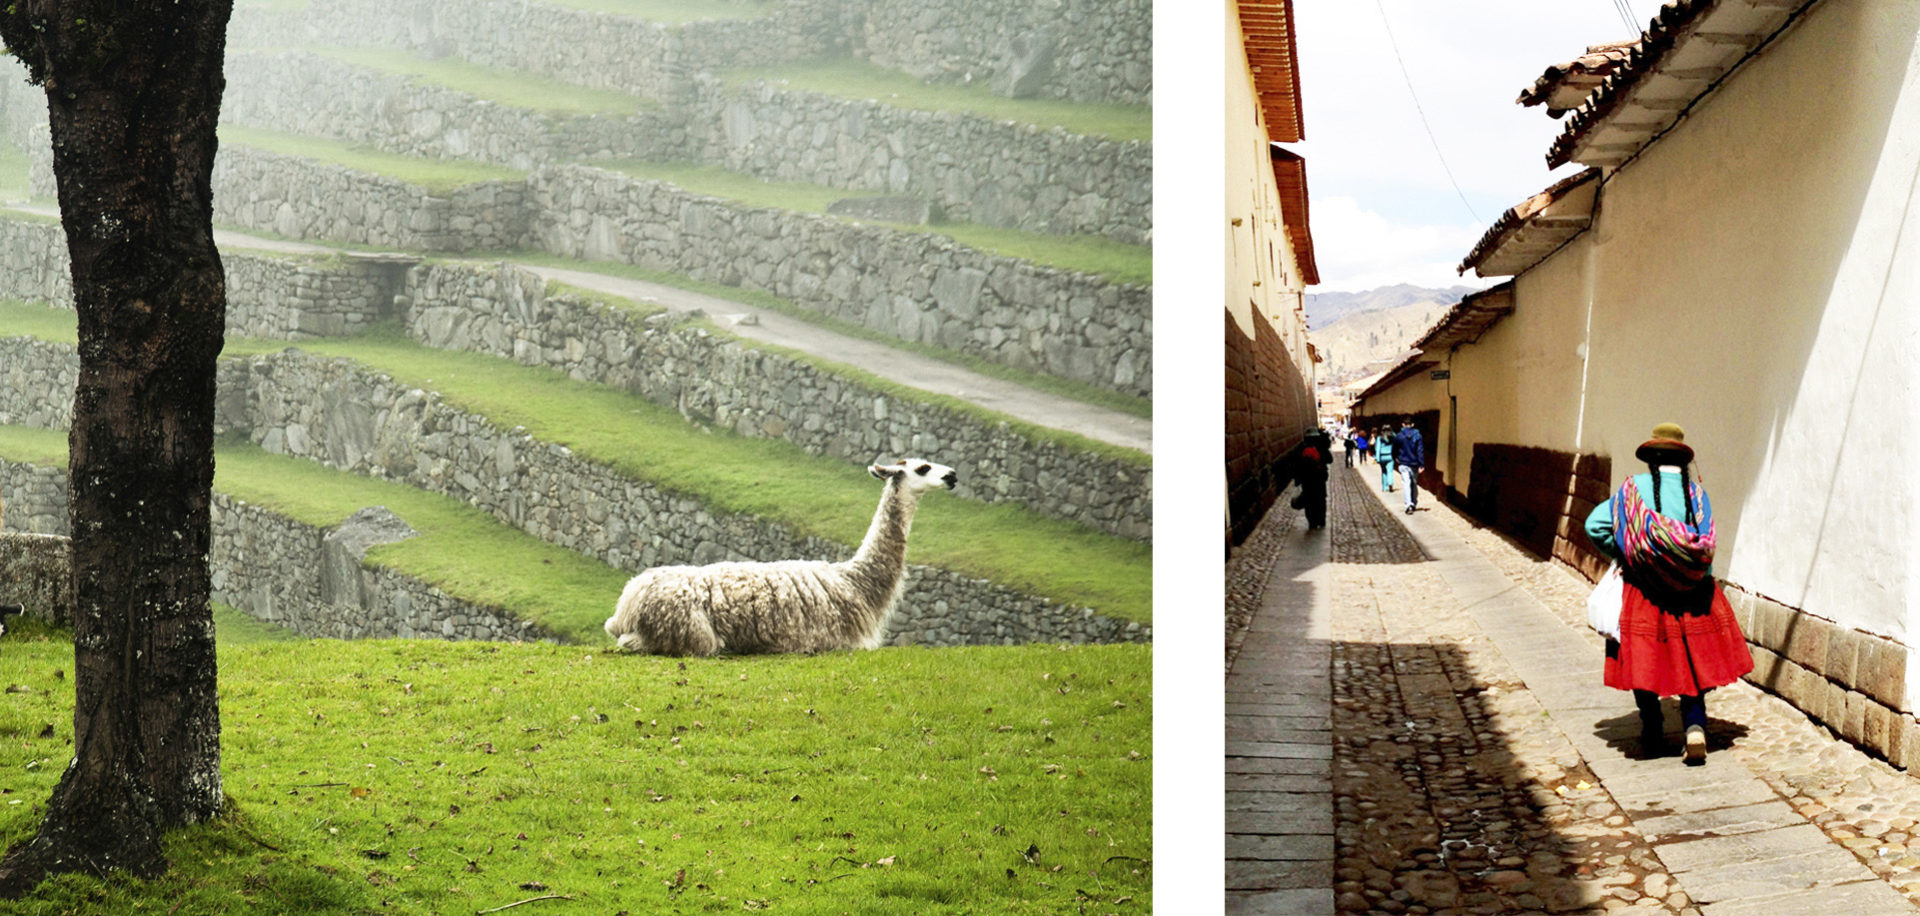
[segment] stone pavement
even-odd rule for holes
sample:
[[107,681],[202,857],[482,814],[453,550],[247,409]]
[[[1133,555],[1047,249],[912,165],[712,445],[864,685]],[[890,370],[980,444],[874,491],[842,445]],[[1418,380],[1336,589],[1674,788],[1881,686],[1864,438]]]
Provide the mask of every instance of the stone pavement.
[[[1631,697],[1600,685],[1601,640],[1584,628],[1585,581],[1460,518],[1425,493],[1418,514],[1400,515],[1401,494],[1382,495],[1371,466],[1333,473],[1329,532],[1305,532],[1283,501],[1242,549],[1228,565],[1228,603],[1256,604],[1227,676],[1227,895],[1229,913],[1677,913],[1725,916],[1827,912],[1840,906],[1861,914],[1911,913],[1920,880],[1920,782],[1848,746],[1783,702],[1743,683],[1716,691],[1709,698],[1711,753],[1706,767],[1686,768],[1676,756],[1642,760]],[[1247,571],[1267,567],[1263,583]]]

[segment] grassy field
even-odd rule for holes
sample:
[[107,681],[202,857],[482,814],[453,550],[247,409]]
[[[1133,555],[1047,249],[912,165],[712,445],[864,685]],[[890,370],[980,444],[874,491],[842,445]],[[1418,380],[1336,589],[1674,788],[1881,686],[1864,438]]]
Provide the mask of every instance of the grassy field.
[[908,74],[855,59],[833,59],[727,71],[725,78],[734,85],[761,80],[851,99],[869,99],[900,108],[955,112],[1043,127],[1059,127],[1068,131],[1126,141],[1150,141],[1152,125],[1151,106],[1108,103],[1085,103],[1046,99],[1010,99],[983,85],[928,84]]
[[620,262],[575,260],[539,251],[475,252],[472,257],[485,260],[504,260],[531,265],[562,268],[644,281],[768,309],[849,336],[883,344],[964,367],[984,375],[1017,383],[1040,391],[1145,418],[1152,418],[1152,399],[1113,392],[1059,377],[1018,369],[959,352],[913,342],[815,312],[764,291],[738,288]]
[[0,201],[26,200],[29,196],[29,162],[25,153],[10,143],[0,142]]
[[584,114],[629,115],[653,106],[642,98],[618,92],[581,87],[534,74],[489,68],[451,57],[429,60],[396,49],[373,47],[327,47],[310,49],[316,54],[363,67],[410,76],[431,85],[453,90],[511,107],[568,115]]
[[[1091,235],[1066,236],[954,222],[941,222],[930,225],[885,224],[901,229],[945,236],[966,246],[1053,267],[1106,277],[1120,284],[1151,284],[1151,248]],[[638,178],[668,182],[691,192],[737,201],[748,205],[824,215],[830,203],[841,199],[879,196],[881,192],[853,191],[800,182],[766,181],[711,165],[622,160],[594,164]]]
[[302,135],[224,125],[219,128],[221,143],[250,147],[276,154],[312,159],[355,170],[388,177],[418,186],[433,194],[445,194],[464,186],[490,181],[524,179],[524,172],[470,160],[431,159],[387,153],[364,146]]
[[[675,660],[604,655],[571,647],[418,641],[303,641],[223,642],[220,661],[223,772],[230,816],[170,837],[171,874],[152,881],[65,876],[45,884],[10,913],[472,913],[551,894],[559,897],[509,912],[1066,913],[1142,913],[1151,911],[1151,650],[1145,646],[897,649],[815,656]],[[0,730],[0,843],[19,842],[32,832],[70,751],[73,659],[69,634],[31,627],[8,635],[0,667],[9,707]]]

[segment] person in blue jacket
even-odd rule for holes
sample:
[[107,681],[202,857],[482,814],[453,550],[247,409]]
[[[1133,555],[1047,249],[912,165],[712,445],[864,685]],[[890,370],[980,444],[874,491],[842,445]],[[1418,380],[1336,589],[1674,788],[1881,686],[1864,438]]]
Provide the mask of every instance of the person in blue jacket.
[[1394,437],[1392,445],[1393,462],[1400,467],[1407,485],[1405,513],[1412,514],[1417,509],[1418,474],[1425,462],[1424,443],[1420,433],[1410,418],[1403,421],[1400,433]]
[[1393,438],[1390,434],[1390,427],[1382,426],[1374,437],[1374,450],[1376,462],[1381,468],[1383,492],[1392,492],[1394,484],[1393,473]]

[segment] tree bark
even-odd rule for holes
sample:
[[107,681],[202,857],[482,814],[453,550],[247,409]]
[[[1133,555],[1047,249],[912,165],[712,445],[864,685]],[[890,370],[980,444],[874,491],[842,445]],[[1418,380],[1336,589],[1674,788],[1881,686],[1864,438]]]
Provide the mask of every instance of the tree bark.
[[38,834],[0,861],[0,895],[19,896],[50,872],[124,870],[148,876],[165,869],[158,839],[165,830],[211,818],[222,810],[216,671],[208,567],[216,361],[222,345],[226,288],[211,228],[211,174],[222,91],[225,32],[232,1],[123,4],[114,0],[16,0],[0,11],[0,35],[46,91],[60,205],[70,253],[79,328],[80,371],[70,434],[76,693],[74,756],[56,788]]

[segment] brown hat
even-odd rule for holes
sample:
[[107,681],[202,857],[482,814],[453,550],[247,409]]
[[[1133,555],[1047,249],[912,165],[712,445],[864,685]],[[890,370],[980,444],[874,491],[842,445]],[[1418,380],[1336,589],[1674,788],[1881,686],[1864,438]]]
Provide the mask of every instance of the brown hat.
[[1676,423],[1662,423],[1654,426],[1650,439],[1639,446],[1634,454],[1640,461],[1650,464],[1690,464],[1694,457],[1694,450],[1684,442],[1684,430]]

